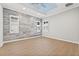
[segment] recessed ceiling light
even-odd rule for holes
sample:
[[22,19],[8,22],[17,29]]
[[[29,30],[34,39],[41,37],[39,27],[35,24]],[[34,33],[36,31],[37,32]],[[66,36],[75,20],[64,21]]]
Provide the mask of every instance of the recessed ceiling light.
[[26,8],[23,8],[24,11]]

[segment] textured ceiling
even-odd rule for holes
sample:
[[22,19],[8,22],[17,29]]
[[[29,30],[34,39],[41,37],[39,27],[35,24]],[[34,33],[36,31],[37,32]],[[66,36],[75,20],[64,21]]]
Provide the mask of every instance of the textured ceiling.
[[79,6],[79,4],[77,3],[23,3],[22,5],[35,11],[38,13],[40,13],[45,16],[42,17],[47,17],[52,15],[56,15],[57,14],[68,10]]
[[57,9],[57,5],[54,3],[33,3],[31,4],[33,9],[43,13],[46,13],[50,11],[55,9],[56,7]]
[[57,7],[56,3],[31,3],[29,4],[23,4],[27,6],[28,5],[28,7],[32,8],[32,9],[45,14],[52,10],[54,11]]
[[56,15],[60,13],[64,12],[73,8],[79,7],[79,3],[3,3],[1,4],[3,8],[6,8],[16,11],[29,15],[40,18],[45,18],[51,16]]

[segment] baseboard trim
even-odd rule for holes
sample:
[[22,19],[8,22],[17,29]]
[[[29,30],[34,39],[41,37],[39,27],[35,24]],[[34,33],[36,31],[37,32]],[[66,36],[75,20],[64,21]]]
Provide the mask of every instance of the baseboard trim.
[[6,43],[13,42],[20,41],[28,39],[30,39],[40,37],[42,36],[33,36],[35,37],[24,38],[13,40],[8,41],[4,41],[3,44]]
[[74,42],[69,40],[66,40],[61,38],[49,36],[44,36],[43,34],[43,37],[45,37],[58,40],[64,41],[72,43],[79,44],[79,42],[75,41]]
[[[23,40],[35,38],[40,37],[42,36],[35,36],[33,37],[25,38],[13,40],[8,41],[4,41],[4,42],[0,44],[0,47],[2,47],[4,43],[14,42]],[[44,35],[41,37],[45,37],[58,40],[64,41],[72,43],[79,44],[79,42],[73,41],[75,42],[68,40],[66,40],[61,38],[49,36],[44,36]]]
[[3,43],[4,42],[0,43],[0,48],[3,47]]

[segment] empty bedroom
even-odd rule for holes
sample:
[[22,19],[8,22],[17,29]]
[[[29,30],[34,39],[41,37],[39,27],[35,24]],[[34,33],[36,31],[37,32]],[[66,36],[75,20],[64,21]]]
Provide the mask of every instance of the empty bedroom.
[[79,3],[0,3],[0,56],[79,56]]

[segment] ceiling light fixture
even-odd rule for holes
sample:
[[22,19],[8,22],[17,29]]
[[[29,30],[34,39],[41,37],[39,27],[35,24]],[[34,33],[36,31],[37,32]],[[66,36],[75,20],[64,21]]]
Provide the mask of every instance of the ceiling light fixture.
[[24,11],[26,8],[23,8]]

